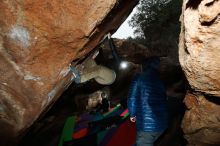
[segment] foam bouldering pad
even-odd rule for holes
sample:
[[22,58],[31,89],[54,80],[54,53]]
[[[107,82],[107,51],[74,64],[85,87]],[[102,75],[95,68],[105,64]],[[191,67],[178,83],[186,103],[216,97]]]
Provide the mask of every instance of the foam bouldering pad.
[[135,144],[136,134],[136,128],[135,123],[130,122],[129,118],[128,120],[127,120],[121,125],[120,126],[114,134],[110,140],[107,144],[106,146],[133,146],[134,142]]

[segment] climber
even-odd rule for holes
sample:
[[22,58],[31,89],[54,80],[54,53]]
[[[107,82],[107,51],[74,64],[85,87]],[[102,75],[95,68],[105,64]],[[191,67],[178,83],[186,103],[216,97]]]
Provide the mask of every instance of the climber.
[[151,57],[151,58],[144,60],[142,64],[143,72],[136,75],[133,80],[129,91],[127,103],[131,122],[136,122],[137,132],[136,142],[135,146],[153,146],[153,144],[165,130],[168,126],[168,122],[166,94],[165,88],[159,78],[159,74],[158,72],[160,61],[158,57]]
[[110,105],[110,100],[109,102],[107,93],[103,92],[101,94],[101,102],[97,105],[96,109],[96,113],[97,112],[105,113],[109,111]]

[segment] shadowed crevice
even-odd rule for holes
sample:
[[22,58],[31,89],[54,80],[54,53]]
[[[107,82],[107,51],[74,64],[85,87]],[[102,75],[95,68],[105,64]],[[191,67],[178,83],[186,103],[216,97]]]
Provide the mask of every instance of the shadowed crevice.
[[216,20],[218,16],[216,16],[212,21],[206,22],[202,22],[201,25],[205,26],[209,26],[213,24]]
[[220,98],[218,97],[207,95],[204,97],[209,101],[218,105],[220,105]]
[[186,5],[186,10],[188,8],[197,9],[199,5],[201,2],[201,0],[189,0],[187,4]]

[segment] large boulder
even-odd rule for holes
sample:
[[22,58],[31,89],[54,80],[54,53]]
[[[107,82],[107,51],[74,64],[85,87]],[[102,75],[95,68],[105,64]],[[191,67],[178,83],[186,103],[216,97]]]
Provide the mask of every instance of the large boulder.
[[[140,61],[144,59],[144,58],[148,58],[153,56],[157,56],[161,57],[168,56],[168,50],[165,50],[165,51],[159,48],[156,48],[152,49],[145,46],[141,44],[139,44],[129,40],[124,40],[114,39],[115,43],[118,48],[119,55],[123,58],[123,59],[128,60],[135,63],[141,63]],[[137,60],[141,60],[139,61]]]
[[185,98],[185,102],[188,108],[185,114],[182,125],[185,136],[189,143],[189,145],[197,146],[216,145],[220,145],[220,140],[219,142],[220,134],[219,120],[220,106],[220,63],[219,65],[220,47],[220,0],[184,0],[183,6],[182,17],[182,31],[180,37],[179,52],[180,56],[179,57],[181,65],[185,73],[187,79],[191,87],[192,93],[188,93]]
[[114,42],[117,48],[118,53],[122,60],[131,62],[137,64],[141,64],[144,59],[154,56],[157,56],[161,58],[160,68],[160,72],[161,78],[167,87],[168,86],[173,86],[171,85],[176,83],[174,82],[180,82],[178,81],[182,80],[182,71],[179,62],[177,58],[178,58],[176,54],[168,50],[164,50],[159,48],[156,48],[152,49],[140,44],[127,40],[114,39]]
[[182,39],[180,47],[180,62],[188,80],[190,84],[194,90],[220,97],[220,62],[219,64],[220,49],[220,1],[216,0],[185,0],[183,8],[183,21],[182,23],[183,27]]
[[3,0],[0,4],[0,129],[0,135],[5,135],[16,136],[26,130],[39,116],[44,111],[54,102],[73,80],[73,76],[70,72],[70,63],[75,60],[84,56],[95,47],[107,32],[114,32],[125,19],[139,0],[52,0],[15,0]]
[[185,137],[190,143],[192,145],[206,146],[207,145],[219,145],[220,143],[220,119],[219,121],[220,113],[220,107],[219,105],[212,102],[212,97],[205,96],[201,94],[197,94],[187,93],[187,94],[184,100],[188,110],[186,112],[184,117],[182,126],[184,130],[185,136]]

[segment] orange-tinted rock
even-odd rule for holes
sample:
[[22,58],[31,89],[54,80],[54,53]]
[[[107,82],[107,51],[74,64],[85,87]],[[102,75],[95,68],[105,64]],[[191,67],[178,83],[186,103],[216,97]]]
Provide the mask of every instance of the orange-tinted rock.
[[193,89],[197,91],[205,92],[205,93],[220,97],[220,62],[219,64],[220,49],[220,1],[216,0],[185,0],[183,8],[183,21],[182,23],[184,32],[182,34],[182,38],[183,38],[181,43],[185,45],[180,45],[180,52],[179,50],[180,58],[180,62],[182,67],[189,82]]
[[203,146],[210,144],[215,145],[220,145],[220,119],[219,121],[220,113],[220,107],[219,105],[212,102],[212,98],[217,98],[215,97],[206,97],[202,95],[197,95],[188,93],[185,98],[185,102],[188,108],[189,108],[186,112],[182,123],[182,127],[184,131],[185,135],[185,137],[188,141],[190,144],[198,146],[200,145]]
[[83,56],[93,49],[107,32],[111,32],[115,31],[137,3],[137,0],[122,0],[119,2],[115,0],[62,0],[24,0],[3,0],[0,4],[0,113],[0,135],[10,134],[10,136],[17,135],[30,126],[39,116],[46,109],[53,103],[68,86],[72,81],[72,76],[69,72],[69,66],[72,61]]
[[189,108],[186,112],[183,121],[182,125],[185,135],[185,136],[188,141],[190,146],[220,145],[220,119],[219,121],[220,113],[220,106],[219,102],[220,98],[220,63],[219,65],[220,47],[220,1],[216,0],[184,0],[183,6],[182,17],[182,31],[180,37],[180,45],[179,56],[181,65],[189,83],[191,86],[194,94],[187,94],[185,98],[185,105]]

